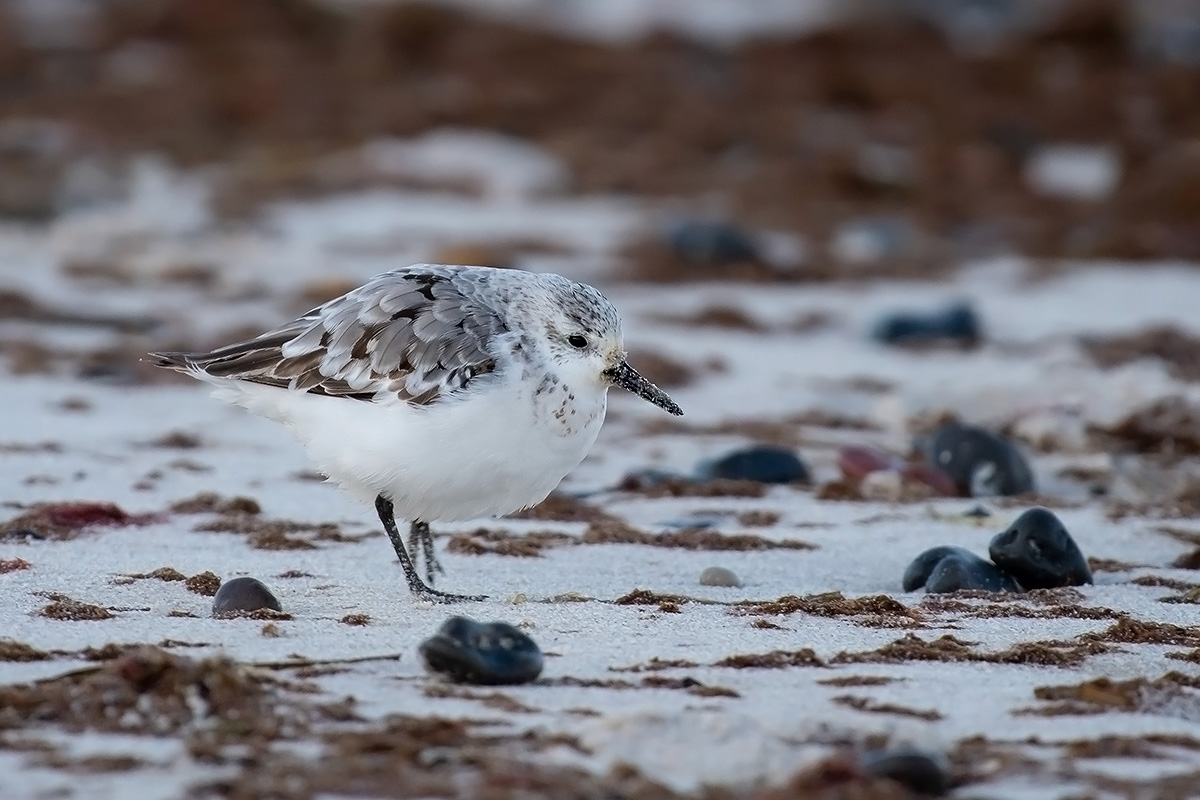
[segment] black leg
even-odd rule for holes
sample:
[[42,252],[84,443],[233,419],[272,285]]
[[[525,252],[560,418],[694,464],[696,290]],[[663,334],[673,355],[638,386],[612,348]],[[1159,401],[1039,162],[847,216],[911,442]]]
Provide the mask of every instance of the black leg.
[[473,596],[449,594],[432,589],[422,581],[413,562],[405,548],[395,522],[393,502],[379,494],[375,502],[376,510],[404,571],[409,588],[418,598],[435,602],[475,601],[488,599],[484,596]]
[[435,581],[435,573],[445,574],[445,570],[437,559],[435,551],[433,537],[428,523],[420,520],[415,520],[411,523],[408,540],[408,548],[415,565],[419,565],[420,555],[424,556],[426,571],[426,580],[431,587]]

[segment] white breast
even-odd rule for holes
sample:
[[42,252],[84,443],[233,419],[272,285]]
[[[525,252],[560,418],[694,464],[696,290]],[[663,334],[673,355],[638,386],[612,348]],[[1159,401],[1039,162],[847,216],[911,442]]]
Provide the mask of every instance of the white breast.
[[525,382],[507,381],[489,386],[486,391],[426,407],[382,405],[243,383],[222,386],[217,395],[287,425],[304,446],[316,467],[335,482],[369,503],[381,492],[392,498],[398,518],[431,521],[454,521],[507,514],[540,502],[588,454],[605,417],[606,390],[536,397]]

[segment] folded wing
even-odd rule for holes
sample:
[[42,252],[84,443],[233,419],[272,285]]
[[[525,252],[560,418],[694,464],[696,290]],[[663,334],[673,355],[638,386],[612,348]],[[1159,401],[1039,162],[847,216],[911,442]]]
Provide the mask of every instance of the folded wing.
[[159,365],[215,378],[246,381],[301,391],[368,401],[429,404],[495,371],[498,339],[508,330],[496,308],[481,302],[477,289],[489,279],[478,271],[428,265],[422,265],[389,272],[279,328],[252,339],[204,353],[153,353]]

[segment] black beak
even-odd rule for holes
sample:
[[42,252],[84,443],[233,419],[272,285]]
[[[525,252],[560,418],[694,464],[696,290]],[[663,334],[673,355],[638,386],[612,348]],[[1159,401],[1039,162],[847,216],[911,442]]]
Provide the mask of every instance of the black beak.
[[619,386],[677,416],[683,415],[682,409],[664,392],[626,363],[623,359],[618,366],[605,371],[604,375],[615,385]]

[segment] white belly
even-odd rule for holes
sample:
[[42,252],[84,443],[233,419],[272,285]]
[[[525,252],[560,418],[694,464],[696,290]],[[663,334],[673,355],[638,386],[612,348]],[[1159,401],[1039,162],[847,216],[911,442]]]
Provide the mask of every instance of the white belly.
[[431,521],[454,521],[507,514],[540,502],[583,460],[596,438],[604,418],[607,391],[578,399],[574,427],[556,424],[537,408],[528,391],[516,383],[492,386],[486,392],[427,407],[383,405],[243,383],[222,385],[216,396],[288,425],[318,469],[339,485],[369,503],[380,493],[392,499],[398,518]]

